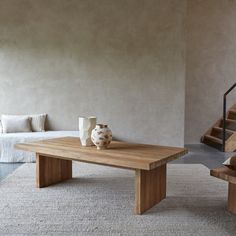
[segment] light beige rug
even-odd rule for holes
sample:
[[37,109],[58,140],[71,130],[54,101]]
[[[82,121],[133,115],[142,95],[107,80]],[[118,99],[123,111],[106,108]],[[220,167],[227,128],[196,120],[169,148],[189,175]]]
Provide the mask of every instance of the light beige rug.
[[116,235],[186,235],[203,235],[210,236],[236,235],[236,217],[226,211],[227,193],[227,183],[209,176],[209,170],[202,165],[194,164],[168,164],[168,190],[166,199],[143,215],[139,216],[133,214],[134,200],[134,173],[131,171],[88,164],[79,163],[72,166],[75,178],[69,181],[42,189],[35,188],[35,164],[24,164],[0,183],[0,235]]

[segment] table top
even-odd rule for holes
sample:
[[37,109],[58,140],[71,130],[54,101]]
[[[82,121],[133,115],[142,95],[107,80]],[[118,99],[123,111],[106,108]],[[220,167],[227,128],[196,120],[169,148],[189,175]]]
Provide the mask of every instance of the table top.
[[60,138],[50,139],[27,143],[20,143],[15,145],[15,148],[20,149],[26,151],[34,152],[42,155],[54,157],[60,157],[61,159],[79,161],[112,166],[131,169],[137,169],[150,170],[167,163],[184,155],[187,153],[187,149],[183,148],[151,145],[141,144],[113,141],[107,149],[101,150],[97,150],[96,146],[88,147],[81,146],[80,139],[75,137],[66,137]]
[[215,176],[214,177],[230,182],[228,183],[236,184],[236,171],[232,170],[227,167],[223,166],[224,167],[215,168],[217,169],[212,169],[210,172],[211,176]]

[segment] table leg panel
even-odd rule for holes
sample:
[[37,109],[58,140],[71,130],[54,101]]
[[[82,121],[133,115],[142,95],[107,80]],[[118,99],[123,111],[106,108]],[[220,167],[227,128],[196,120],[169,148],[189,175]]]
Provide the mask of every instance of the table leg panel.
[[228,192],[228,210],[232,213],[236,214],[236,184],[229,183]]
[[137,214],[141,214],[156,204],[166,197],[166,164],[151,170],[136,170],[135,173],[135,213]]
[[44,187],[61,182],[65,180],[73,178],[72,177],[72,161],[68,160],[58,159],[60,158],[48,157],[43,155],[37,154],[36,157],[36,184],[38,188]]

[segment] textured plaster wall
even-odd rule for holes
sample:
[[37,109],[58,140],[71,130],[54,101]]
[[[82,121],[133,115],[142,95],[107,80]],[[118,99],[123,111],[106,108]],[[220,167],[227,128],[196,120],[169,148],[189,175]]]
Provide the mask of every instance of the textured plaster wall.
[[[196,143],[200,141],[201,135],[217,121],[222,115],[222,97],[224,93],[230,86],[236,82],[236,0],[188,0],[187,13],[187,27],[186,72],[186,107],[185,130],[185,143]],[[236,90],[229,97],[228,107],[236,102]]]
[[57,0],[0,0],[0,113],[20,114],[45,112],[49,114],[49,125],[52,130],[72,130],[77,129],[77,116],[82,115],[94,115],[98,117],[100,122],[107,122],[117,138],[132,141],[183,146],[184,138],[185,73],[185,45],[184,22],[186,10],[186,1],[168,0]]

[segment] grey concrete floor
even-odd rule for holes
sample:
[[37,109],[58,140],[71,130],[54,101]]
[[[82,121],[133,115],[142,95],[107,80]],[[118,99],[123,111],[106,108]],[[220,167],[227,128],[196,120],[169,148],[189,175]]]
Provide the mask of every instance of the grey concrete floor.
[[236,155],[236,152],[232,153],[225,153],[204,144],[189,144],[184,146],[188,149],[188,154],[170,163],[179,163],[184,164],[182,163],[189,164],[202,164],[209,168],[210,169],[222,166],[222,164],[225,160],[234,155]]
[[[189,164],[202,164],[206,166],[210,169],[222,166],[222,163],[229,157],[233,155],[236,155],[236,151],[235,153],[224,153],[219,151],[204,144],[193,144],[189,145],[186,145],[186,147],[189,151],[190,152],[186,155],[170,163]],[[0,163],[0,181],[19,167],[23,163]]]

